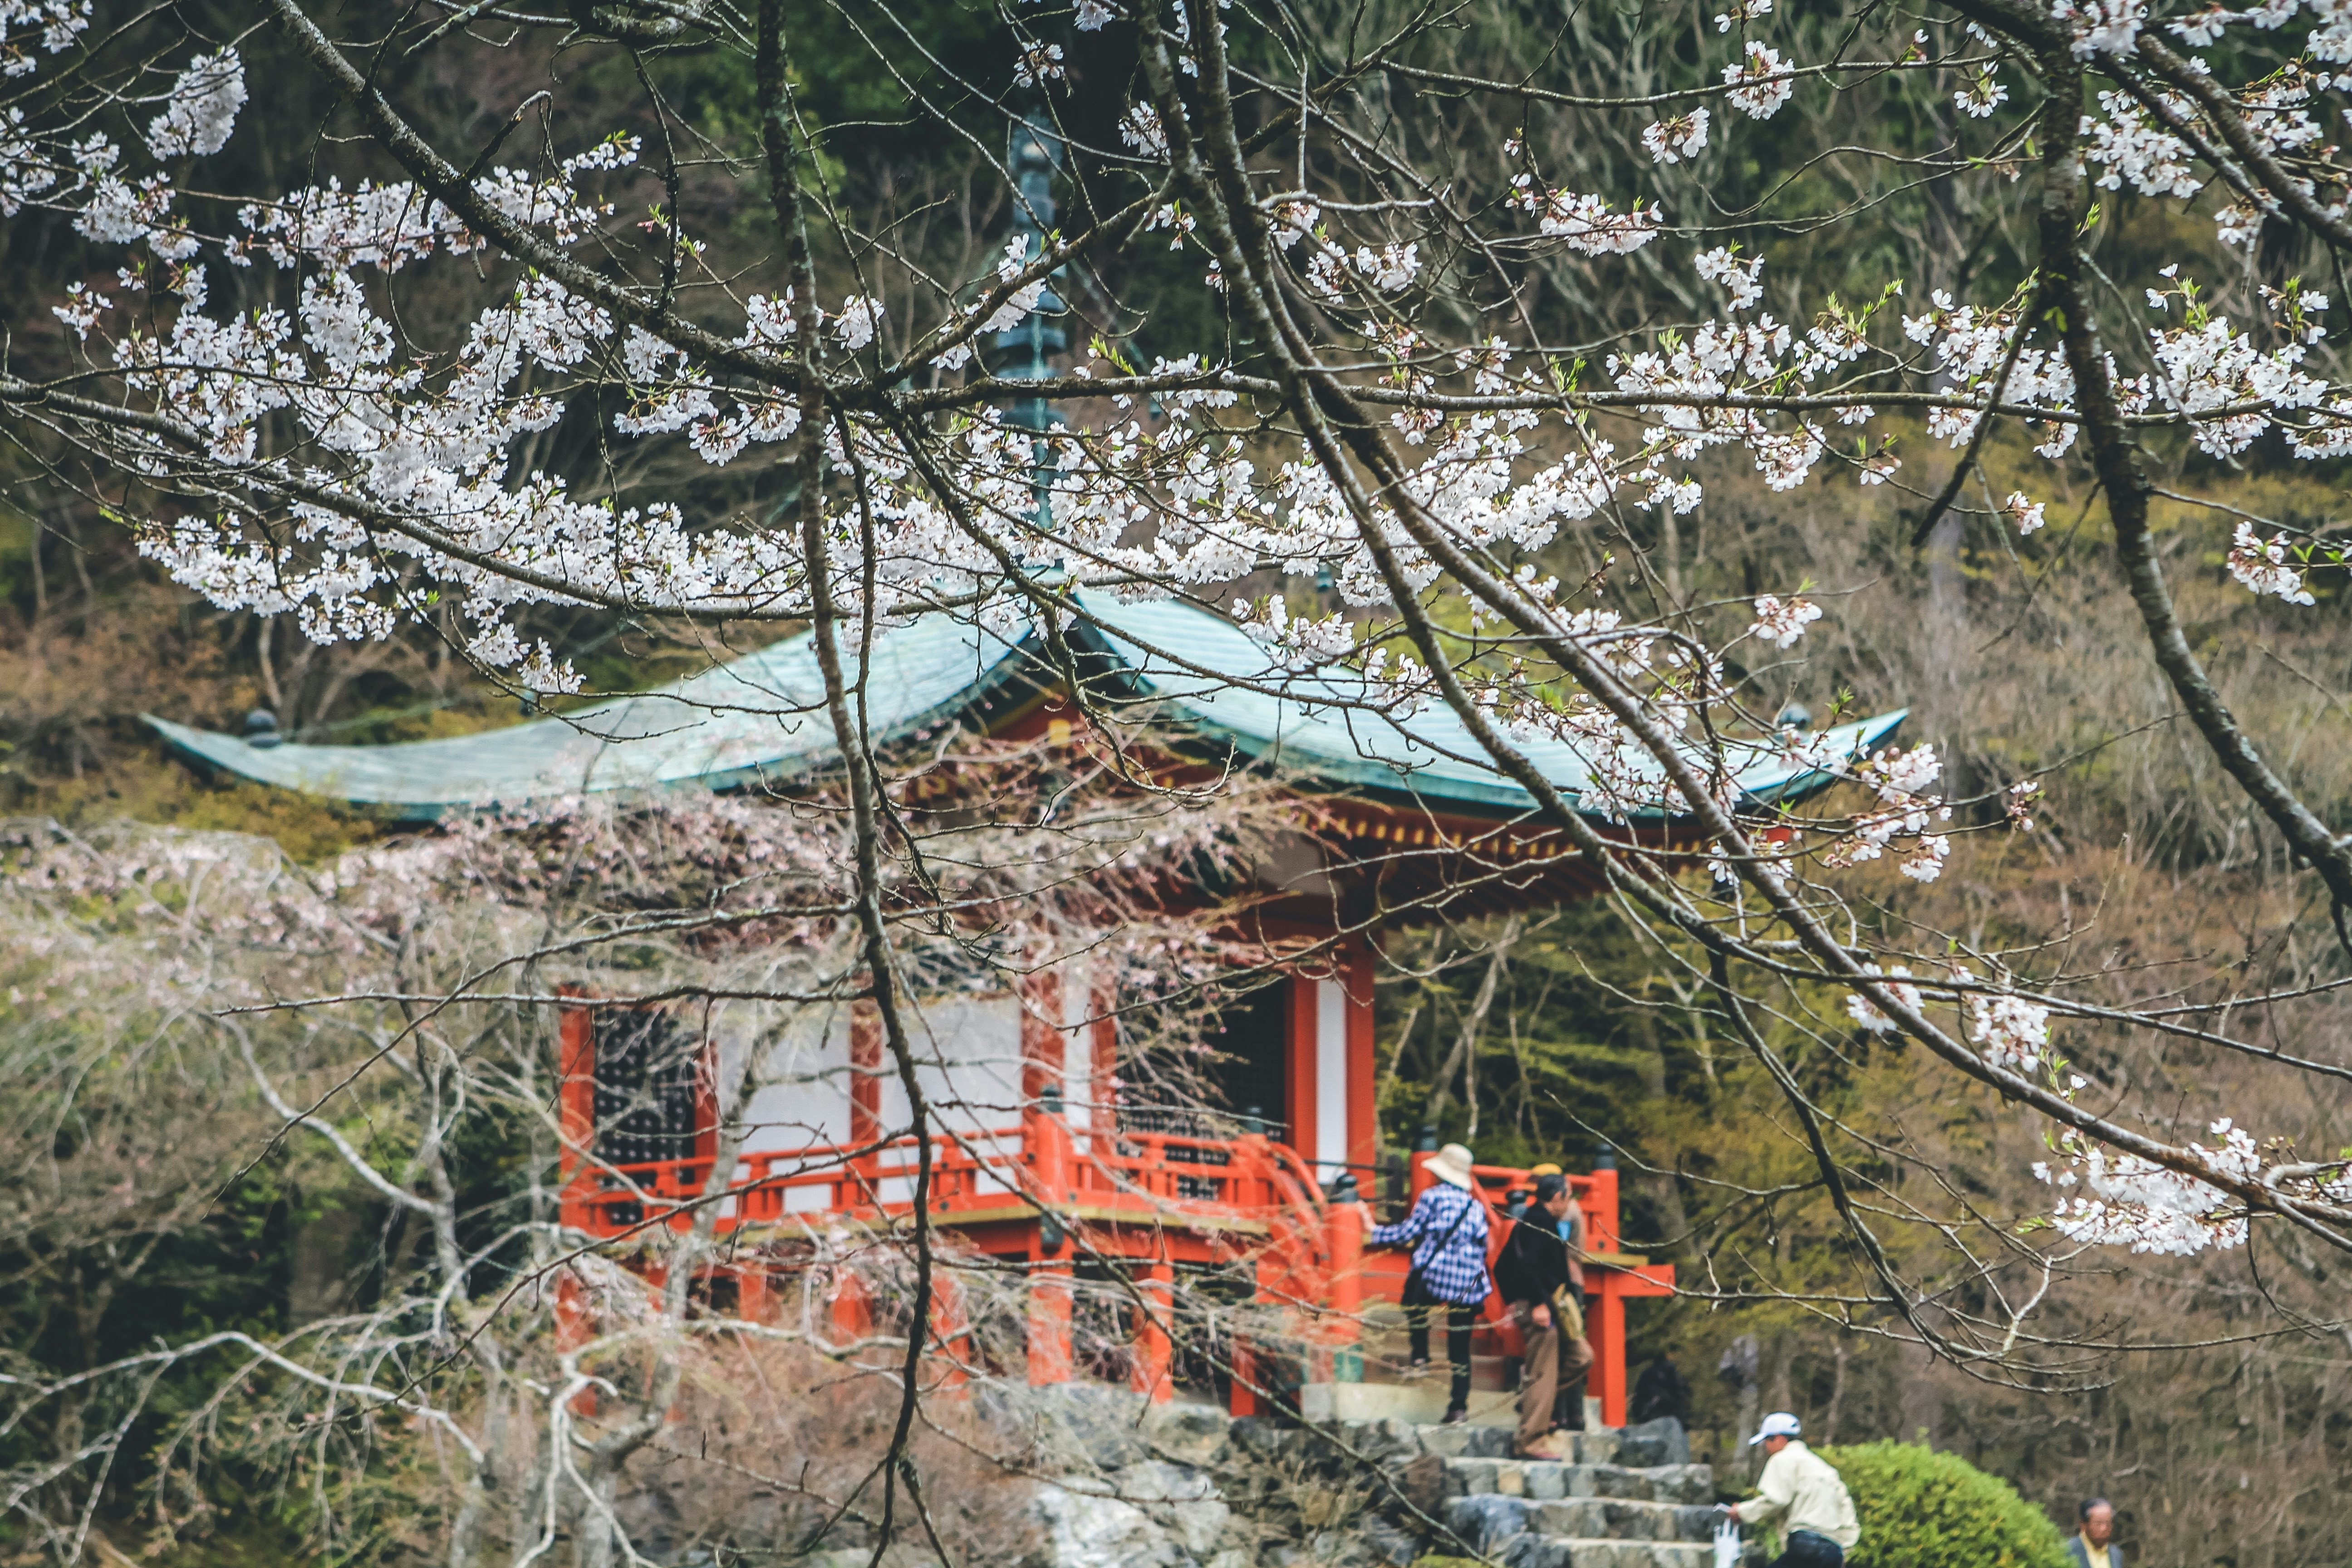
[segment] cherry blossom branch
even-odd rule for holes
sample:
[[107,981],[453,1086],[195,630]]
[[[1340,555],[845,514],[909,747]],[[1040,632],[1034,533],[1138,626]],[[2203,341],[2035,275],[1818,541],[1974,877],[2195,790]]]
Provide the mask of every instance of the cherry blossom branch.
[[[2295,852],[2320,872],[2338,915],[2352,904],[2352,845],[2326,827],[2273,770],[2236,721],[2188,641],[2164,576],[2147,515],[2151,485],[2119,421],[2095,316],[2080,283],[2089,265],[2082,254],[2076,227],[2083,174],[2074,153],[2079,141],[2080,68],[2069,56],[2053,48],[2042,60],[2052,89],[2042,124],[2044,189],[2037,221],[2044,277],[2043,291],[2074,374],[2085,441],[2107,497],[2119,559],[2159,667],[2217,759],[2284,835]],[[2160,64],[2168,52],[2142,35],[2143,52]],[[2216,118],[2227,136],[2231,115]]]

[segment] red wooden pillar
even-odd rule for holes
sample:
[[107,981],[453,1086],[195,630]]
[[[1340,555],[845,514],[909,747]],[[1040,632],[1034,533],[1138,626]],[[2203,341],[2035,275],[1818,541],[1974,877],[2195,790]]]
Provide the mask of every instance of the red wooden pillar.
[[1066,1240],[1055,1257],[1037,1262],[1030,1271],[1026,1355],[1028,1381],[1034,1387],[1068,1383],[1073,1375],[1072,1333],[1074,1294],[1073,1272]]
[[[1323,1336],[1328,1343],[1340,1347],[1353,1346],[1360,1341],[1362,1329],[1364,1225],[1361,1211],[1349,1205],[1334,1205],[1326,1211],[1326,1238],[1330,1267],[1328,1332]],[[1343,1349],[1333,1375],[1334,1382],[1361,1381],[1360,1354]]]
[[1286,1083],[1287,1129],[1280,1138],[1311,1163],[1316,1153],[1318,1091],[1317,979],[1309,975],[1292,974],[1283,983],[1287,987]]
[[871,1302],[866,1288],[857,1274],[845,1265],[836,1265],[834,1271],[831,1307],[832,1324],[838,1343],[849,1343],[862,1339],[872,1332]]
[[[1066,1123],[1048,1106],[1058,1106],[1063,1090],[1066,1043],[1062,983],[1059,975],[1040,971],[1020,981],[1023,1122],[1025,1165],[1033,1199],[1043,1210],[1064,1211],[1070,1197]],[[1073,1274],[1069,1241],[1055,1224],[1056,1244],[1048,1249],[1042,1218],[1032,1235],[1027,1325],[1027,1375],[1033,1386],[1066,1383],[1072,1377]]]
[[1233,1362],[1228,1398],[1228,1414],[1234,1418],[1260,1414],[1264,1404],[1257,1396],[1255,1386],[1256,1375],[1255,1359],[1245,1342],[1234,1341],[1232,1352]]
[[1615,1252],[1621,1250],[1619,1173],[1612,1168],[1591,1172],[1591,1201],[1587,1211],[1592,1225],[1585,1245],[1588,1250],[1595,1252]]
[[[559,1011],[559,1073],[558,1094],[562,1145],[559,1155],[560,1224],[583,1230],[592,1228],[596,1213],[592,1201],[596,1187],[591,1167],[594,1138],[594,1043],[593,1009],[583,1006],[566,1006]],[[577,987],[561,988],[564,994],[578,995]]]
[[770,1279],[766,1267],[755,1260],[739,1264],[732,1270],[737,1285],[737,1316],[744,1322],[757,1323],[770,1321],[771,1310]]
[[1613,1427],[1625,1426],[1628,1396],[1624,1330],[1624,1300],[1613,1287],[1619,1276],[1612,1270],[1602,1272],[1597,1283],[1601,1287],[1592,1297],[1586,1328],[1595,1357],[1588,1377],[1587,1392],[1601,1401],[1601,1425]]
[[[1032,1385],[1065,1383],[1071,1379],[1073,1367],[1072,1333],[1074,1296],[1072,1243],[1055,1221],[1055,1245],[1047,1248],[1045,1218],[1042,1216],[1032,1231],[1032,1260],[1027,1316],[1027,1370]],[[1068,1132],[1058,1116],[1035,1113],[1030,1131],[1031,1176],[1041,1208],[1066,1215],[1069,1186]]]
[[1174,1271],[1171,1263],[1163,1258],[1150,1261],[1139,1281],[1141,1314],[1132,1385],[1156,1404],[1172,1401],[1172,1344],[1171,1323]]
[[[1091,991],[1092,1107],[1089,1125],[1094,1135],[1108,1141],[1118,1132],[1118,1030],[1116,993],[1108,980],[1097,980]],[[1096,1149],[1107,1148],[1108,1144],[1096,1144]]]
[[[1620,1277],[1612,1269],[1590,1271],[1587,1284],[1594,1290],[1586,1330],[1595,1356],[1588,1375],[1587,1392],[1602,1402],[1602,1424],[1617,1427],[1625,1424],[1627,1385],[1623,1300],[1615,1288]],[[1585,1206],[1587,1223],[1586,1250],[1599,1254],[1621,1251],[1619,1172],[1608,1169],[1594,1171],[1590,1177],[1590,1200]]]
[[1360,1191],[1368,1200],[1375,1195],[1377,1185],[1378,1139],[1374,1051],[1373,954],[1370,942],[1360,936],[1347,943],[1342,977],[1347,1004],[1349,1163],[1357,1178]]
[[880,1111],[883,1039],[878,1006],[870,999],[853,1002],[850,1021],[849,1142],[861,1148],[877,1141],[883,1133]]
[[971,1352],[967,1341],[970,1328],[961,1283],[950,1274],[934,1274],[931,1333],[943,1366],[939,1386],[945,1389],[961,1388],[967,1381],[966,1366]]

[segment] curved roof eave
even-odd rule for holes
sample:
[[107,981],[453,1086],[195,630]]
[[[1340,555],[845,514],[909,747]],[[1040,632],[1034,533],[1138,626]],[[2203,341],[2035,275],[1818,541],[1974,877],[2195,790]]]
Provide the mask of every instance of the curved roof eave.
[[[1178,600],[1123,605],[1087,593],[1081,606],[1111,633],[1102,641],[1144,693],[1165,703],[1183,727],[1247,758],[1414,809],[1454,809],[1507,815],[1535,810],[1534,797],[1484,761],[1481,744],[1449,709],[1432,707],[1394,719],[1370,707],[1345,676],[1294,673],[1268,664],[1266,652],[1238,627]],[[1740,794],[1753,805],[1791,802],[1835,782],[1833,766],[1852,761],[1885,741],[1909,716],[1905,708],[1822,731],[1805,765],[1790,764],[1770,740],[1729,740]],[[1523,736],[1513,742],[1565,796],[1580,804],[1591,789],[1590,768],[1576,748],[1559,739]],[[1664,821],[1668,814],[1655,809],[1623,813],[1633,821]],[[1607,820],[1613,814],[1593,809],[1584,814]]]
[[[485,734],[379,746],[252,745],[238,737],[146,716],[173,749],[204,765],[280,788],[383,808],[411,820],[583,793],[688,786],[717,790],[781,783],[823,768],[837,756],[809,635],[803,632],[667,687]],[[1396,718],[1368,706],[1347,675],[1287,671],[1238,627],[1183,601],[1126,601],[1081,591],[1076,640],[1116,663],[1129,696],[1163,705],[1161,720],[1248,759],[1305,774],[1339,789],[1424,808],[1508,816],[1535,810],[1534,798],[1480,762],[1477,741],[1444,708]],[[992,629],[936,612],[877,636],[865,706],[877,740],[902,740],[1048,684],[1030,625]],[[1812,763],[1792,767],[1767,742],[1732,742],[1754,754],[1737,777],[1743,797],[1759,805],[1796,800],[1833,781],[1823,763],[1843,762],[1880,743],[1907,716],[1901,711],[1825,730]],[[1582,756],[1559,740],[1528,737],[1517,743],[1566,796],[1581,800],[1592,782]]]

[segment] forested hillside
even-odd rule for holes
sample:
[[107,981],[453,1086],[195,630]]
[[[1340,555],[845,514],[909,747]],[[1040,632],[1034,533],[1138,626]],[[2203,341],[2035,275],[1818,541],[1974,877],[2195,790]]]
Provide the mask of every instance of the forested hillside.
[[[1759,1410],[1801,1410],[1824,1443],[1924,1439],[2005,1476],[2070,1529],[2076,1498],[2113,1496],[2144,1563],[2322,1568],[2352,1555],[2350,1256],[2284,1222],[2192,1257],[2051,1243],[2053,1133],[1791,966],[1737,1022],[1707,981],[1711,955],[1623,895],[1502,917],[1423,912],[1382,933],[1377,1056],[1383,1146],[1412,1149],[1426,1124],[1499,1162],[1616,1163],[1630,1197],[1627,1247],[1677,1264],[1687,1296],[1634,1309],[1634,1363],[1659,1409],[1679,1403],[1719,1466]],[[1709,643],[1763,594],[1805,595],[1823,612],[1799,641],[1748,637],[1723,655],[1744,713],[1811,726],[1907,707],[1901,740],[1940,757],[1951,844],[1939,879],[1906,875],[1893,855],[1846,869],[1845,941],[2035,974],[2081,1009],[2050,1023],[2049,1053],[2114,1115],[2186,1145],[2225,1107],[2287,1160],[2346,1157],[2346,959],[2326,889],[2191,726],[2123,578],[2105,488],[2090,462],[2036,456],[2052,427],[2017,419],[1973,447],[1927,410],[1889,402],[1790,486],[1738,446],[1692,455],[1697,504],[1599,509],[1510,559],[1614,613]],[[235,732],[259,707],[292,739],[361,744],[466,734],[691,674],[808,623],[518,598],[510,624],[577,672],[578,697],[478,654],[478,624],[413,560],[386,570],[406,610],[376,635],[313,642],[300,608],[221,608],[154,559],[163,491],[108,469],[30,402],[0,423],[0,801],[7,875],[44,863],[55,841],[126,844],[124,821],[274,839],[298,871],[413,852],[432,835],[377,815],[203,775],[167,755],[142,714]],[[1579,103],[1641,99],[1716,74],[1731,24],[1706,3],[1616,10],[1499,4],[1434,16],[1402,5],[1266,8],[1341,59],[1411,33],[1370,87],[1385,150],[1428,205],[1507,213],[1517,169],[1566,190],[1611,192],[1738,248],[1734,270],[1795,333],[1848,318],[1897,344],[1904,315],[2024,298],[2037,276],[2032,125],[1987,131],[1969,101],[1973,70],[1848,69],[1809,80],[1777,116],[1743,120],[1718,97],[1714,136],[1663,162],[1635,120]],[[437,1244],[422,1218],[284,1126],[238,1063],[184,1055],[181,1017],[109,1009],[104,967],[11,903],[1,939],[0,1305],[8,1375],[47,1381],[215,1331],[284,1335],[370,1297]],[[885,346],[912,346],[932,296],[969,301],[995,281],[1013,210],[1000,168],[1014,62],[1051,37],[1066,161],[1054,187],[1069,227],[1134,199],[1122,120],[1139,78],[1139,30],[943,3],[785,6],[803,171],[835,211],[882,215],[851,239],[818,225],[814,267],[832,278],[873,264],[879,235],[909,264],[871,277]],[[659,152],[605,180],[600,243],[654,277],[667,236],[690,226],[702,323],[732,340],[741,295],[782,292],[751,21],[640,47],[580,16],[417,7],[481,44],[423,47],[427,23],[385,12],[370,79],[433,144],[541,167],[618,133]],[[440,1557],[439,1456],[393,1421],[303,1457],[306,1415],[277,1389],[247,1397],[174,1367],[132,1401],[94,1390],[18,1412],[5,1434],[11,1547],[26,1562],[71,1558],[74,1507],[111,1552],[171,1563]],[[2148,523],[2188,639],[2237,721],[2322,822],[2352,823],[2352,582],[2327,553],[2300,558],[2307,604],[2231,578],[2242,523],[2324,541],[2341,532],[2348,470],[2267,438],[2225,455],[2153,419],[2135,438],[2154,485]],[[235,42],[249,95],[221,152],[178,169],[187,209],[223,225],[246,191],[395,180],[402,172],[287,34],[239,4],[100,6],[89,36],[145,62],[131,79],[152,98],[197,53]],[[2213,214],[2238,199],[2220,178],[2186,202],[2103,181],[2081,228],[2100,306],[2147,329],[2209,311],[2275,345],[2288,295],[2335,294],[2305,368],[2331,375],[2345,342],[2340,256],[2274,213],[2223,245]],[[1422,256],[1473,279],[1421,318],[1431,341],[1481,341],[1502,316],[1559,388],[1601,388],[1628,342],[1682,343],[1717,309],[1717,288],[1667,246],[1486,256]],[[580,506],[674,505],[688,535],[784,529],[803,492],[783,445],[736,464],[611,436],[626,394],[574,388],[558,418],[516,438],[512,474],[557,476]],[[1056,363],[1108,375],[1190,355],[1272,378],[1265,351],[1173,223],[1060,275],[1072,339]],[[166,260],[139,277],[69,212],[27,201],[0,219],[0,315],[9,378],[60,385],[102,358],[58,308],[95,289],[134,331],[164,329]],[[2014,1324],[2037,1363],[1932,1353],[1883,1294],[1753,1027],[1851,1145],[1858,1202],[1925,1313]],[[1782,0],[1739,8],[1793,60],[1838,57],[1858,34],[1953,58],[1979,47],[1958,19]],[[683,865],[725,878],[759,860],[731,837],[725,851],[632,842],[556,898],[499,906],[592,925]],[[401,329],[446,359],[504,274],[448,256],[400,280]],[[1250,550],[1201,600],[1371,621],[1346,584]],[[525,1185],[527,1127],[471,1124],[464,1248],[497,1249],[492,1211]],[[1565,461],[1575,438],[1640,447],[1648,413],[1603,407],[1579,427],[1530,433],[1528,461]],[[1304,90],[1273,34],[1234,26],[1237,79]],[[573,875],[586,832],[482,873],[501,889]],[[231,316],[275,300],[280,278],[214,261],[211,307]],[[490,938],[383,926],[459,978]],[[343,1128],[390,1165],[424,1157],[356,1107]],[[2311,988],[2225,1048],[2235,999]],[[94,926],[138,901],[129,881],[73,891]],[[1234,438],[1273,474],[1288,438],[1272,413]],[[86,113],[118,134],[153,112],[134,90]],[[413,875],[456,905],[476,883],[438,860]],[[79,1458],[126,1433],[108,1475],[84,1487]],[[1250,97],[1242,135],[1274,126],[1280,92]],[[1720,894],[1731,876],[1692,862],[1669,875]],[[1071,419],[1112,424],[1109,398],[1067,398]],[[1364,373],[1415,390],[1410,350]],[[1539,85],[1544,100],[1462,87],[1470,79]],[[1450,602],[1431,613],[1465,637],[1480,624]],[[2326,1063],[2322,1077],[2280,1079],[2279,1059]],[[79,1023],[38,1005],[76,987]],[[1464,657],[1499,681],[1500,644]],[[163,1434],[202,1429],[204,1461]]]

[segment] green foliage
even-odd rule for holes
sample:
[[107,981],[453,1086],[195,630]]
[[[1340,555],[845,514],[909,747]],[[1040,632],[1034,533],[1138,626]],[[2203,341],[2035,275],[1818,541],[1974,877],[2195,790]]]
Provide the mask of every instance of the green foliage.
[[2068,1560],[2062,1536],[2044,1513],[2021,1498],[2010,1483],[1979,1469],[1956,1455],[1905,1443],[1879,1442],[1817,1450],[1844,1479],[1862,1522],[1863,1541],[1846,1560],[1853,1568],[2064,1568]]

